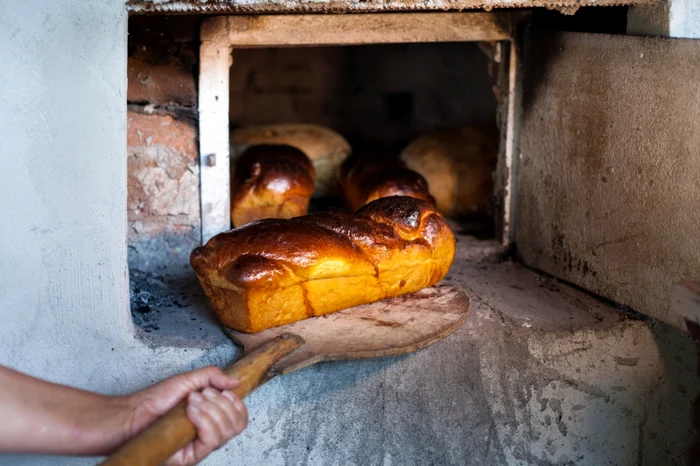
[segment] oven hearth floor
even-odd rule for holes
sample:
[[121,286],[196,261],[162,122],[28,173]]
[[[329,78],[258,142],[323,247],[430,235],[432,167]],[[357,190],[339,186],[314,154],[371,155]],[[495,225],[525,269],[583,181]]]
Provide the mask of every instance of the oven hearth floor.
[[[205,464],[286,465],[362,465],[639,464],[680,464],[690,437],[690,401],[697,391],[693,342],[683,333],[653,321],[641,321],[565,284],[504,259],[503,249],[497,243],[459,234],[457,255],[447,280],[461,285],[472,298],[472,313],[463,326],[446,340],[405,357],[320,364],[272,381],[248,398],[250,425],[245,433],[214,454]],[[133,312],[143,340],[155,348],[191,348],[215,352],[231,344],[216,325],[192,272],[184,266],[175,274],[142,274],[132,279]]]

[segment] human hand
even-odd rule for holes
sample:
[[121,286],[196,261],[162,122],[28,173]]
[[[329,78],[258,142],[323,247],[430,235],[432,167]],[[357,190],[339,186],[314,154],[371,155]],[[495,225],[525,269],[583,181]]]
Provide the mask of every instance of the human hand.
[[12,369],[0,366],[0,412],[4,416],[0,425],[0,453],[33,453],[100,456],[112,453],[122,444],[134,437],[184,399],[188,398],[187,415],[197,428],[197,438],[167,461],[169,466],[194,465],[247,426],[247,411],[241,400],[230,390],[238,386],[238,381],[231,379],[217,367],[208,367],[178,375],[131,395],[109,396],[52,383],[23,374]]
[[238,381],[230,378],[218,368],[213,366],[177,375],[126,397],[127,405],[131,407],[131,420],[127,422],[123,440],[131,439],[187,397],[188,405],[186,409],[188,417],[197,428],[197,438],[174,455],[166,462],[166,466],[187,466],[196,464],[233,437],[241,433],[247,425],[248,420],[247,409],[241,400],[231,390],[239,385]]

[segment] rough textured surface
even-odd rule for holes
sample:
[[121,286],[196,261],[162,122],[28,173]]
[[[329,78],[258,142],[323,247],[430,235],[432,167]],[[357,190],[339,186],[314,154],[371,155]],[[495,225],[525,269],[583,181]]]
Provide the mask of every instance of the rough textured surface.
[[526,264],[555,275],[669,324],[682,325],[679,318],[669,312],[669,293],[674,282],[699,275],[700,243],[696,238],[700,227],[700,195],[698,146],[700,142],[700,82],[695,78],[700,72],[697,61],[689,60],[700,53],[700,44],[695,41],[567,33],[556,35],[536,35],[532,40],[524,92],[517,237],[516,244]]
[[189,109],[192,114],[197,102],[196,82],[195,78],[198,66],[199,18],[195,16],[150,16],[129,18],[128,54],[129,58],[127,70],[128,86],[127,100],[131,104],[150,105],[156,107],[180,107],[183,112]]
[[[282,465],[287,464],[390,464],[581,465],[598,464],[637,465],[680,464],[691,435],[690,402],[699,385],[693,371],[695,360],[693,343],[687,335],[666,325],[630,319],[584,293],[502,259],[504,250],[496,244],[459,235],[457,256],[447,281],[465,288],[472,299],[472,314],[457,332],[438,344],[405,357],[318,365],[275,380],[247,399],[252,419],[249,429],[204,464]],[[154,313],[154,323],[161,326],[148,337],[161,342],[178,333],[167,313]],[[201,313],[206,307],[200,297],[192,298],[193,305],[178,311],[184,322],[192,316],[203,330]]]
[[88,9],[83,1],[59,0],[54,2],[0,2],[0,59],[3,70],[0,74],[0,135],[2,142],[2,157],[8,166],[0,174],[0,191],[3,201],[0,205],[0,276],[1,362],[40,372],[48,363],[39,349],[56,347],[51,353],[61,355],[61,349],[95,344],[89,337],[100,334],[106,343],[129,335],[131,323],[129,318],[126,271],[126,160],[126,15],[120,0],[94,1]]
[[177,103],[191,106],[195,105],[197,96],[195,86],[194,76],[191,69],[184,69],[176,64],[169,63],[161,64],[152,64],[135,57],[130,57],[128,63],[128,78],[129,84],[127,97],[129,102],[166,104]]
[[[234,350],[217,328],[219,338],[179,332],[188,345],[183,349],[170,344],[151,349],[138,338],[129,311],[127,264],[127,107],[126,103],[127,15],[122,0],[58,0],[50,2],[26,2],[0,1],[0,56],[3,70],[0,74],[0,128],[3,161],[8,161],[7,169],[0,172],[0,237],[0,364],[51,380],[110,393],[128,392],[179,371],[212,363],[223,364],[233,356]],[[45,460],[30,457],[0,457],[1,464],[40,464]],[[51,458],[44,461],[53,464],[76,464],[76,459]]]
[[128,192],[127,207],[130,239],[137,240],[141,237],[150,237],[166,233],[187,234],[199,227],[199,173],[196,128],[192,125],[175,119],[168,115],[148,114],[129,112],[127,117],[128,171]]
[[236,12],[255,13],[282,12],[362,12],[371,11],[446,10],[546,7],[560,10],[572,15],[579,7],[586,6],[635,5],[650,4],[656,0],[372,0],[368,1],[358,0],[345,1],[339,0],[304,1],[298,0],[286,0],[282,2],[273,2],[261,0],[247,0],[240,2],[231,0],[127,0],[127,9],[133,13],[165,12],[174,13],[232,13]]
[[410,14],[387,12],[357,15],[319,14],[287,15],[221,15],[205,21],[201,30],[211,37],[217,34],[225,35],[228,42],[235,47],[284,46],[365,45],[388,43],[415,43],[493,41],[513,39],[518,21],[522,19],[523,14],[479,11],[475,12],[418,12]]
[[137,278],[132,274],[161,269],[175,257],[183,258],[198,244],[200,233],[199,166],[197,140],[195,71],[197,67],[197,22],[190,17],[165,17],[132,18],[129,23],[129,57],[127,70],[128,86],[127,98],[129,111],[127,116],[128,222],[129,263],[132,280]]
[[[146,114],[129,110],[127,117],[127,162],[128,174],[127,218],[128,262],[131,281],[138,279],[135,274],[147,272],[159,274],[174,262],[185,263],[190,251],[200,243],[199,169],[196,130],[192,123],[178,120],[168,115],[158,114]],[[138,303],[132,295],[132,308]]]
[[700,38],[700,4],[695,0],[664,0],[655,5],[633,7],[628,11],[627,33],[638,35],[661,36],[679,38]]

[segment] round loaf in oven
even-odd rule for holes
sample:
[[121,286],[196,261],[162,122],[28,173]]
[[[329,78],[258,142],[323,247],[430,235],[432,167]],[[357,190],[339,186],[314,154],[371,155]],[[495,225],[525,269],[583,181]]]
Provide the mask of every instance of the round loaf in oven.
[[422,175],[408,168],[401,159],[394,157],[379,157],[366,155],[358,157],[354,156],[347,159],[341,167],[339,174],[339,181],[345,202],[349,210],[354,211],[377,199],[393,196],[410,196],[434,204],[434,200],[429,191],[428,183]]
[[220,321],[225,325],[242,332],[253,332],[419,290],[437,283],[447,274],[455,254],[455,241],[452,231],[442,215],[430,203],[409,197],[395,196],[380,199],[370,203],[354,214],[342,212],[326,212],[285,220],[271,219],[258,221],[215,236],[205,245],[194,250],[189,260]]
[[294,147],[302,151],[312,161],[316,174],[314,197],[322,197],[338,193],[337,178],[337,171],[341,164],[351,153],[351,148],[347,141],[338,133],[328,128],[319,125],[296,123],[260,125],[241,127],[232,131],[230,135],[231,149],[234,156],[251,145],[266,144],[281,144]]
[[402,152],[400,156],[409,168],[421,174],[427,181],[438,208],[447,215],[459,215],[487,213],[489,202],[493,195],[493,175],[496,165],[498,146],[498,133],[496,127],[489,125],[476,126],[470,125],[440,131],[422,136],[410,143]]
[[306,214],[314,188],[315,171],[311,163],[304,153],[293,147],[280,145],[262,145],[249,147],[234,163],[231,186],[231,216],[233,225],[237,227],[253,221],[265,218],[291,218]]

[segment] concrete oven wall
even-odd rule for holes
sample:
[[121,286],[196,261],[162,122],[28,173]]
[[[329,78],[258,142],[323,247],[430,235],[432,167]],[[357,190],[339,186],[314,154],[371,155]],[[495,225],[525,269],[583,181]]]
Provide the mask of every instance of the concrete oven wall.
[[124,344],[131,328],[128,310],[126,250],[126,175],[126,108],[126,16],[122,1],[61,0],[53,2],[2,2],[0,18],[0,58],[3,70],[0,74],[0,131],[5,169],[0,173],[0,189],[3,201],[0,205],[0,255],[2,315],[0,361],[25,370],[72,382],[88,382],[78,374],[74,359],[86,348],[101,348]]
[[[14,2],[0,1],[0,90],[0,150],[4,167],[0,177],[0,363],[49,380],[109,393],[121,393],[137,389],[176,372],[231,359],[235,350],[215,339],[187,348],[147,345],[138,335],[130,316],[127,262],[127,14],[123,0],[69,0]],[[75,458],[0,457],[1,464],[80,464]]]
[[[675,330],[626,317],[581,292],[504,260],[501,246],[459,235],[457,256],[449,278],[472,296],[472,318],[450,338],[408,357],[320,365],[271,382],[247,399],[252,419],[248,431],[210,457],[205,464],[483,464],[656,464],[680,462],[689,432],[689,401],[695,387],[693,344]],[[192,131],[173,104],[147,106],[153,95],[127,109],[127,16],[123,0],[68,0],[12,2],[0,0],[0,138],[4,168],[0,175],[0,363],[49,380],[109,393],[125,393],[184,370],[213,363],[223,365],[237,355],[232,345],[214,330],[185,324],[176,330],[179,339],[148,340],[134,327],[129,310],[127,252],[130,230],[155,231],[138,224],[136,197],[127,197],[129,158],[133,167],[151,166],[165,185],[191,184],[182,172],[160,174],[159,161],[170,157],[186,167],[190,165]],[[1,456],[0,464],[95,464],[95,459]],[[161,128],[178,128],[184,137],[166,140]],[[194,213],[183,207],[185,220]]]

